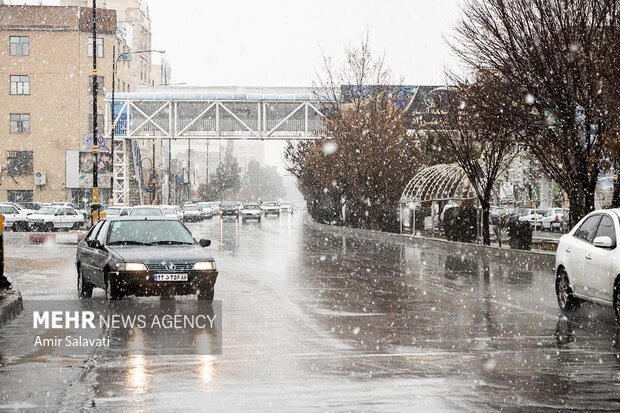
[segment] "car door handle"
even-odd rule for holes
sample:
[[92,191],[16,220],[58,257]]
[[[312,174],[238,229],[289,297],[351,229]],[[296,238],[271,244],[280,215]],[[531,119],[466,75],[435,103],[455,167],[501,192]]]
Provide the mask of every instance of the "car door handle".
[[592,259],[591,254],[590,256],[589,254],[585,256],[586,261],[587,260],[591,260]]
[[570,253],[571,252],[570,248],[566,248],[565,251],[566,253]]

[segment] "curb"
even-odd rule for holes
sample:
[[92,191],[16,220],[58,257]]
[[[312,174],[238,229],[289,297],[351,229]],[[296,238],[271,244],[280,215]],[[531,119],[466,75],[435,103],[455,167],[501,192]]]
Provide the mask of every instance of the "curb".
[[23,309],[23,305],[21,293],[18,291],[13,290],[9,290],[7,293],[0,292],[0,326],[8,322],[17,316]]
[[307,222],[309,226],[344,235],[350,235],[369,239],[389,241],[404,242],[422,247],[434,247],[444,249],[456,254],[465,254],[488,259],[500,259],[508,262],[517,263],[521,263],[538,267],[540,270],[554,272],[555,264],[555,252],[543,251],[533,251],[506,249],[493,246],[485,246],[478,244],[474,244],[450,241],[447,240],[402,234],[391,233],[362,229],[320,224],[308,219]]
[[53,242],[61,244],[77,244],[85,238],[87,232],[81,232],[77,233],[60,234],[52,233],[33,233],[29,235],[29,242],[35,244],[40,244],[46,242]]

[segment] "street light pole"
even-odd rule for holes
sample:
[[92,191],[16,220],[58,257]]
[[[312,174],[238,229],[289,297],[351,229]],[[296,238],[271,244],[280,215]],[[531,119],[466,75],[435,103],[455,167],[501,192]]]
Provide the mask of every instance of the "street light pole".
[[97,133],[97,94],[98,90],[97,73],[97,48],[96,25],[96,0],[93,0],[92,5],[92,21],[93,37],[92,41],[93,49],[93,62],[92,75],[93,79],[92,84],[93,106],[93,183],[92,194],[91,217],[91,222],[93,225],[99,220],[99,211],[100,207],[99,202],[98,173],[98,156]]

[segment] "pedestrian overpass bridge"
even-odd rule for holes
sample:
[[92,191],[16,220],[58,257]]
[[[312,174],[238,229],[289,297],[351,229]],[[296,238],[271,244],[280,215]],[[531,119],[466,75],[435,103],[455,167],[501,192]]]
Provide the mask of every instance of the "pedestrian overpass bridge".
[[[310,88],[254,87],[181,87],[175,86],[140,90],[136,92],[108,94],[106,98],[105,127],[105,138],[114,142],[113,170],[114,174],[113,197],[116,204],[130,204],[130,193],[138,191],[142,203],[143,181],[134,177],[141,176],[140,152],[136,144],[136,139],[167,139],[167,150],[170,151],[172,141],[180,139],[187,140],[197,139],[276,140],[299,140],[316,139],[323,128],[323,117],[320,100]],[[112,114],[112,101],[114,97],[114,113]],[[112,138],[112,124],[116,125]]]

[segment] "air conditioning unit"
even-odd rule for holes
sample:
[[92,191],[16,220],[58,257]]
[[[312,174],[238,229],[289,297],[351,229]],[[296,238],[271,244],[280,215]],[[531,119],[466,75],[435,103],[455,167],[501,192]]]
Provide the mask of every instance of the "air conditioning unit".
[[37,171],[36,173],[35,171],[35,185],[40,186],[46,185],[46,172],[41,171]]

